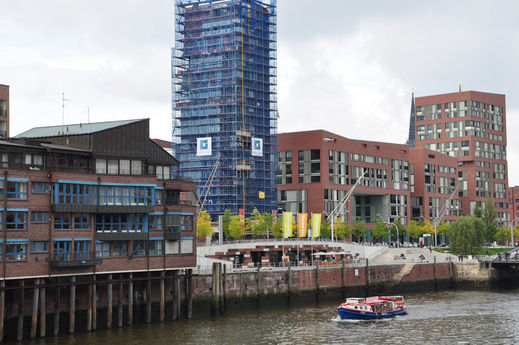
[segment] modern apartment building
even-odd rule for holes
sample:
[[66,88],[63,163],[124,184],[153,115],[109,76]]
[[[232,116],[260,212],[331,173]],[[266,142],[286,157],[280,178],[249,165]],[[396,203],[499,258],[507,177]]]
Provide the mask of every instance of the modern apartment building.
[[507,192],[508,186],[508,172],[506,156],[506,114],[505,95],[471,91],[460,92],[415,98],[415,146],[446,154],[457,159],[458,164],[457,171],[459,184],[458,193],[463,213],[470,213],[477,203],[481,203],[489,198],[494,200],[499,223],[508,223],[510,219],[509,213]]
[[[213,217],[229,209],[236,214],[243,208],[248,215],[256,208],[262,213],[277,209],[276,186],[277,128],[276,72],[276,2],[271,0],[201,0],[197,1],[177,0],[175,4],[175,47],[172,60],[173,72],[173,147],[175,156],[180,162],[180,175],[193,179],[197,183],[200,196],[207,197],[204,207]],[[205,185],[208,192],[202,193]]]
[[9,106],[10,108],[9,99],[9,86],[0,84],[0,138],[5,138],[9,137]]

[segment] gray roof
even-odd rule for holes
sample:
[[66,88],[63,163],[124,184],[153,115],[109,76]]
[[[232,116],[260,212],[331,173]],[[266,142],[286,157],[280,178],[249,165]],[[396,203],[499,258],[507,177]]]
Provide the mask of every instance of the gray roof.
[[144,119],[134,119],[132,120],[128,120],[114,121],[80,124],[64,125],[44,127],[36,127],[15,136],[14,138],[37,138],[61,136],[80,135],[93,133],[113,128],[132,123],[141,121]]

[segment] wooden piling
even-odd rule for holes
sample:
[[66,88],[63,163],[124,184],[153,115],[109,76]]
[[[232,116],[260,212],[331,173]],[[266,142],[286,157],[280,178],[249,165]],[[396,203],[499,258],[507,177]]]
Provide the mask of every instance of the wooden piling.
[[160,287],[160,322],[163,322],[165,318],[165,280],[164,282],[165,272],[163,271],[161,272]]
[[[258,308],[260,305],[261,287],[261,280],[260,263],[258,263],[256,275],[257,285],[256,283],[257,291],[257,297],[256,302]],[[220,270],[219,273],[219,279],[220,277]]]
[[112,274],[108,274],[107,294],[107,327],[109,330],[112,326],[112,307],[113,303],[112,286]]
[[87,288],[87,300],[88,298],[87,305],[87,323],[86,328],[89,333],[92,329],[92,284],[90,283]]
[[92,330],[96,330],[97,326],[97,289],[95,275],[94,277],[92,287]]
[[345,294],[346,287],[345,276],[345,261],[343,258],[342,262],[341,271],[341,283],[343,298],[346,297]]
[[174,320],[178,320],[180,315],[180,285],[179,274],[178,270],[174,270],[176,271],[173,271],[172,288],[172,319]]
[[[123,283],[124,282],[120,281],[118,287],[118,328],[122,328],[123,324]],[[120,276],[121,280],[123,278],[122,273]]]
[[19,284],[20,288],[19,290],[18,311],[18,319],[17,336],[17,340],[20,341],[23,339],[23,335],[24,303],[24,282],[22,279]]
[[313,261],[316,263],[315,282],[315,289],[316,301],[319,301],[320,296],[320,292],[319,273],[319,260],[315,260],[317,261]]
[[433,268],[434,276],[434,283],[435,289],[438,289],[438,280],[437,267],[437,263],[436,256],[434,256]]
[[5,280],[0,281],[0,342],[2,342],[4,338],[4,330],[5,310]]
[[186,283],[187,289],[186,293],[187,295],[187,318],[190,319],[192,318],[192,304],[193,300],[192,285],[192,269],[188,269],[187,271],[186,269],[187,277]]
[[151,290],[151,277],[152,276],[148,275],[148,279],[146,282],[146,323],[151,323],[151,309],[152,305]]
[[53,333],[55,336],[59,335],[59,326],[60,320],[59,322],[60,316],[60,287],[56,285],[55,290],[55,305],[54,318],[54,322],[53,326],[54,328]]
[[128,325],[132,325],[133,323],[133,303],[134,299],[133,284],[133,274],[131,273],[129,274],[128,293]]
[[30,334],[30,338],[33,339],[36,337],[37,331],[38,312],[39,298],[39,279],[35,279],[34,281],[33,296],[33,300],[31,322]]
[[211,314],[214,316],[219,308],[220,302],[220,273],[221,263],[213,263],[212,276],[212,293]]
[[46,333],[46,297],[45,284],[45,280],[41,278],[40,283],[40,334],[40,338],[41,338],[45,337]]
[[76,277],[74,276],[72,278],[71,276],[70,294],[69,298],[70,296],[69,326],[69,333],[73,334],[75,330],[75,310],[76,304],[75,306],[76,290],[76,284],[75,286],[76,281]]

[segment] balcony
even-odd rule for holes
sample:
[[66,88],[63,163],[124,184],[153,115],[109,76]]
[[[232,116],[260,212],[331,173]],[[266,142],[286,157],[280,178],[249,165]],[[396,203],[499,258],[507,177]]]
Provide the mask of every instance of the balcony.
[[58,213],[120,213],[149,213],[154,211],[154,206],[146,205],[127,205],[129,206],[121,205],[88,205],[66,204],[52,204],[52,211]]
[[165,232],[164,236],[166,240],[180,240],[181,237],[179,232]]
[[55,253],[51,261],[51,266],[55,268],[69,268],[86,267],[90,267],[102,264],[103,260],[98,258],[92,257],[91,253]]
[[140,240],[146,240],[148,237],[148,233],[144,232],[95,232],[95,240],[108,241],[119,241]]

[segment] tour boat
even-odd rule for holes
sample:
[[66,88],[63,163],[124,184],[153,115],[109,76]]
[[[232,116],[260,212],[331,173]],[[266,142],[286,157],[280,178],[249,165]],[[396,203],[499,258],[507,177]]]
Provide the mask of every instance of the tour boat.
[[349,298],[336,309],[339,315],[342,320],[350,319],[357,320],[368,320],[385,318],[389,318],[407,313],[407,307],[404,303],[403,296],[373,296],[375,297],[359,298]]

